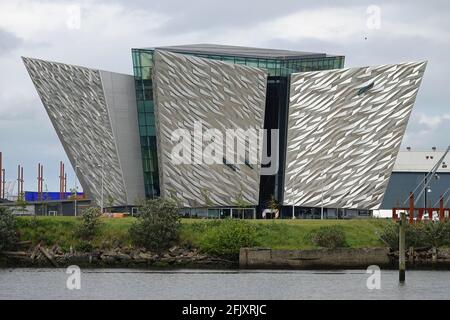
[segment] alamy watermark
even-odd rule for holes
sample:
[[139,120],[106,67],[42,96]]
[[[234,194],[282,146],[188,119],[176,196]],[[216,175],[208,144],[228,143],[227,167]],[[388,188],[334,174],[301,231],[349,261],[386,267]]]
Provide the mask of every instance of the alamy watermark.
[[366,11],[367,17],[366,24],[367,28],[372,30],[375,29],[377,30],[381,29],[381,9],[379,6],[375,5],[371,5],[367,7]]
[[367,268],[366,273],[371,275],[367,278],[366,283],[367,289],[372,290],[377,290],[381,289],[381,271],[379,266],[375,265],[371,265]]
[[80,267],[75,265],[70,265],[72,266],[67,267],[66,272],[69,276],[66,281],[66,288],[69,290],[80,290],[81,288],[81,271]]
[[237,128],[220,130],[213,128],[206,128],[202,121],[195,121],[193,125],[193,130],[179,128],[173,131],[171,135],[171,141],[173,145],[170,156],[172,164],[177,165],[183,164],[212,165],[216,164],[257,166],[261,163],[261,175],[272,175],[278,173],[278,159],[279,129],[274,129],[270,130],[264,129],[249,128],[245,129]]
[[80,30],[81,28],[81,7],[78,5],[71,5],[66,8],[67,19],[66,22],[66,27],[70,30]]

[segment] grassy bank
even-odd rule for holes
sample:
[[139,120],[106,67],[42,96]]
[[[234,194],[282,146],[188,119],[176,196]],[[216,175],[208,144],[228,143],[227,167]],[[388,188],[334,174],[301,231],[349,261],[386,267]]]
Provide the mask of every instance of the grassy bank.
[[[306,235],[311,231],[323,226],[340,225],[345,233],[348,246],[353,248],[370,247],[379,247],[383,245],[378,236],[388,221],[375,219],[365,220],[246,220],[254,225],[258,244],[263,247],[278,249],[301,249],[316,248],[307,239]],[[64,250],[68,250],[71,246],[76,249],[81,243],[74,235],[74,231],[79,221],[73,217],[22,217],[17,220],[21,241],[31,241],[36,244],[41,242],[48,247],[57,244]],[[135,218],[113,219],[105,219],[100,234],[92,243],[93,247],[103,249],[131,245],[131,241],[128,235],[128,230]],[[179,244],[201,248],[206,234],[218,225],[218,221],[206,220],[182,219]]]

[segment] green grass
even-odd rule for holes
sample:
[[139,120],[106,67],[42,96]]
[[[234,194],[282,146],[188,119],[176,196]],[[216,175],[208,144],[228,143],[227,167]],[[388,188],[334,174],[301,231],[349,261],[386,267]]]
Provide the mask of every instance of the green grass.
[[[18,227],[21,241],[30,241],[34,244],[41,242],[47,246],[51,246],[57,244],[65,250],[68,250],[71,246],[75,248],[81,241],[74,236],[74,232],[79,222],[78,218],[73,217],[20,217],[18,220]],[[128,229],[134,220],[133,218],[119,219],[114,219],[102,218],[103,225],[102,225],[99,236],[92,243],[95,248],[111,248],[120,245],[131,245],[128,235]]]
[[[383,243],[379,239],[378,235],[388,222],[387,220],[371,219],[363,220],[246,220],[257,225],[257,239],[260,246],[275,249],[303,249],[316,248],[306,239],[306,235],[313,230],[323,226],[338,225],[342,227],[346,235],[347,242],[349,246],[354,248],[373,247],[382,247]],[[190,242],[194,246],[198,246],[201,242],[201,238],[208,228],[214,228],[215,223],[213,221],[197,220],[184,220],[182,226],[181,239],[186,242]]]
[[[302,249],[315,248],[306,238],[306,234],[319,227],[329,225],[341,225],[346,235],[348,245],[355,248],[366,247],[380,247],[384,245],[377,236],[388,222],[387,220],[371,219],[363,220],[245,220],[257,226],[257,239],[260,246],[275,249]],[[19,217],[18,222],[21,241],[29,240],[36,244],[41,241],[48,246],[57,244],[67,251],[70,246],[76,247],[80,241],[74,237],[74,230],[79,222],[77,218],[71,217]],[[131,244],[128,234],[128,229],[135,220],[134,218],[114,219],[102,218],[103,224],[100,234],[92,243],[95,248],[112,248],[119,245],[124,246]],[[208,229],[216,227],[219,222],[213,220],[183,219],[181,224],[180,239],[181,244],[190,244],[195,247],[199,247],[203,236]]]

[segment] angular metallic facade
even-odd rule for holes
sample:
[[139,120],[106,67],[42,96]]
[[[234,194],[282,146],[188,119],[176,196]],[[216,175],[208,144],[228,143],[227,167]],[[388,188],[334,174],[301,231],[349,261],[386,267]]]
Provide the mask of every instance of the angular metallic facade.
[[73,167],[78,166],[78,177],[85,193],[96,203],[100,205],[102,196],[102,179],[104,204],[110,196],[114,199],[114,205],[125,205],[135,203],[137,199],[144,196],[143,189],[142,166],[140,153],[139,138],[136,126],[137,120],[134,80],[131,76],[64,64],[34,59],[24,58],[24,62],[38,93],[70,161]]
[[[154,57],[155,65],[153,77],[155,89],[155,104],[161,196],[178,198],[182,207],[199,207],[207,205],[222,206],[232,206],[241,201],[254,205],[258,204],[260,175],[260,162],[254,165],[238,164],[230,166],[223,163],[207,164],[173,164],[171,153],[176,143],[172,141],[172,133],[178,129],[188,130],[189,133],[194,133],[194,123],[201,122],[204,129],[216,129],[222,133],[225,141],[225,133],[227,129],[262,129],[264,124],[264,114],[267,74],[258,68],[243,66],[207,59],[194,57],[156,49]],[[201,152],[202,146],[194,141],[192,155],[197,151]],[[227,150],[233,153],[237,150]]]
[[382,66],[299,73],[291,75],[291,82],[284,192],[284,205],[311,207],[378,209],[381,204],[407,124],[426,66],[426,62],[417,62]]

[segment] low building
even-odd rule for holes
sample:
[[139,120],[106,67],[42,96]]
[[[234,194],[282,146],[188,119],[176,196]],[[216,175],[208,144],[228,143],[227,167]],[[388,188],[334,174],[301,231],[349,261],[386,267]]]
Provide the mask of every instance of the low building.
[[381,205],[380,210],[377,214],[384,217],[390,217],[392,208],[407,207],[409,206],[408,198],[410,193],[418,186],[418,190],[415,194],[416,207],[438,207],[440,198],[443,195],[447,192],[444,198],[446,207],[449,205],[450,192],[448,190],[450,187],[450,153],[446,155],[441,165],[437,170],[435,176],[433,176],[428,188],[418,197],[420,190],[424,188],[428,181],[425,178],[437,162],[441,159],[445,152],[432,147],[428,150],[415,150],[409,147],[400,151],[395,164]]

